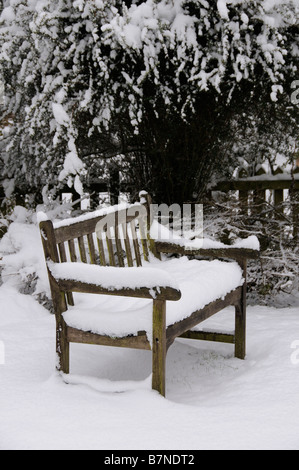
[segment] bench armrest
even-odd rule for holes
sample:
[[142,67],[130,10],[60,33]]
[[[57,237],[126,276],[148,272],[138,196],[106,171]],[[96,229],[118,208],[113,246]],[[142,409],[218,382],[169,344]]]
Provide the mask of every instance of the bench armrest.
[[158,300],[170,300],[175,301],[181,299],[181,293],[174,280],[166,273],[160,269],[139,267],[140,268],[127,267],[129,268],[109,267],[105,267],[80,263],[54,263],[48,260],[48,269],[61,290],[65,292],[76,292],[97,294],[121,296],[135,297]]
[[258,259],[260,255],[260,244],[258,238],[253,235],[245,239],[237,241],[234,245],[229,245],[206,238],[198,238],[191,239],[185,238],[154,220],[152,223],[150,231],[150,236],[155,246],[155,250],[158,254],[163,253],[198,256],[212,258],[224,258],[233,259],[241,262],[247,259]]
[[190,255],[203,257],[216,258],[224,258],[233,259],[239,261],[250,259],[259,259],[260,253],[258,249],[235,246],[231,246],[207,247],[208,248],[203,247],[199,248],[192,241],[186,240],[186,243],[182,243],[181,240],[177,243],[168,241],[156,241],[155,246],[158,253],[180,254],[186,256]]

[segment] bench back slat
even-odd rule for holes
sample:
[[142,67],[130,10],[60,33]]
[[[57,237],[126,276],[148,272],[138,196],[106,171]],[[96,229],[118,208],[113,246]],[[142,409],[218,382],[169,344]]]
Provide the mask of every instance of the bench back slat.
[[58,249],[60,257],[60,261],[63,262],[67,262],[67,257],[64,242],[63,244],[62,242],[58,244]]
[[68,244],[70,255],[70,260],[73,262],[77,262],[77,256],[75,247],[75,243],[73,239],[69,240],[68,239]]
[[94,241],[93,234],[89,234],[87,235],[88,245],[89,253],[91,264],[97,264],[96,254]]
[[108,250],[109,262],[110,266],[116,266],[115,262],[113,245],[112,242],[112,231],[110,227],[107,228],[106,237],[106,241]]
[[102,266],[107,266],[106,258],[105,253],[104,245],[102,237],[98,236],[97,237],[97,241],[99,256],[99,264]]
[[134,222],[132,221],[130,224],[130,226],[132,238],[134,248],[135,256],[136,263],[138,267],[143,265],[142,264],[140,252],[137,236],[136,229]]
[[122,230],[124,235],[124,239],[125,249],[126,253],[127,263],[129,267],[133,267],[133,259],[130,241],[128,237],[128,225],[124,223],[122,225]]
[[118,266],[123,267],[125,266],[124,259],[124,255],[122,246],[121,242],[122,238],[122,234],[120,230],[122,228],[118,225],[116,225],[114,230],[115,234],[116,254],[117,259],[118,263]]
[[[67,255],[65,247],[65,244],[61,242],[61,243],[58,244],[58,249],[61,263],[62,262],[68,262]],[[67,292],[66,294],[67,298],[67,301],[69,305],[74,305],[74,301],[73,296],[71,292]]]
[[87,258],[85,249],[85,245],[84,236],[82,235],[83,236],[79,236],[77,240],[78,240],[78,243],[80,255],[81,260],[83,263],[87,263]]

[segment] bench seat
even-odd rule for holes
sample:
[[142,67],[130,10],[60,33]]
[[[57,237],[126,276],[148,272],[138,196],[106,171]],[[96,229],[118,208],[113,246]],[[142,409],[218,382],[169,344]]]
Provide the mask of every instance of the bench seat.
[[[135,268],[141,277],[149,271],[149,280],[152,273],[158,275],[156,279],[161,281],[166,273],[165,279],[169,279],[172,286],[178,285],[181,292],[181,299],[175,302],[168,302],[168,307],[166,313],[166,327],[167,327],[188,317],[194,312],[203,308],[212,301],[223,298],[230,292],[241,286],[244,280],[240,266],[235,262],[195,260],[190,260],[186,257],[148,263],[140,268]],[[148,299],[140,299],[124,297],[120,300],[110,296],[93,296],[85,294],[75,294],[75,306],[69,308],[63,315],[65,321],[68,326],[85,331],[89,331],[93,333],[115,337],[124,337],[130,335],[136,335],[141,331],[145,331],[150,342],[152,338],[152,301]],[[91,267],[95,273],[97,267],[100,273],[103,268],[107,273],[107,268],[84,265],[86,272]],[[126,277],[127,268],[115,269]],[[59,269],[64,264],[60,264],[55,272],[56,278],[59,277]],[[66,268],[61,276],[65,276]]]

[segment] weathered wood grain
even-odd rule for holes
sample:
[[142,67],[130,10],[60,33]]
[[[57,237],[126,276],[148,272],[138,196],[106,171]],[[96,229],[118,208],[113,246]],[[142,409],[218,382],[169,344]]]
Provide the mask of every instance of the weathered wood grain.
[[69,291],[81,293],[99,294],[104,295],[121,296],[139,298],[151,299],[176,301],[180,299],[181,295],[180,291],[170,287],[159,287],[149,288],[145,287],[137,288],[126,288],[120,289],[106,288],[96,284],[82,282],[74,280],[55,280],[61,291]]
[[179,336],[181,338],[191,339],[202,340],[206,341],[219,342],[233,344],[235,343],[235,335],[233,334],[223,332],[223,333],[211,331],[199,331],[189,330]]
[[218,299],[205,306],[204,308],[195,312],[187,318],[168,327],[166,335],[167,337],[167,349],[169,348],[175,339],[205,320],[217,313],[228,306],[233,305],[237,305],[240,300],[240,296],[242,295],[242,287],[240,287],[226,295],[224,299]]
[[152,352],[152,388],[157,391],[163,396],[165,396],[165,389],[166,367],[166,355],[167,351],[166,346],[166,301],[155,300],[153,303],[153,329]]
[[148,340],[145,332],[141,332],[136,336],[131,335],[126,337],[113,337],[91,333],[92,332],[87,332],[70,327],[67,327],[67,341],[75,343],[80,343],[105,346],[122,347],[137,349],[141,349],[150,350],[151,348],[150,344]]
[[241,261],[247,259],[258,259],[260,255],[259,251],[251,249],[241,248],[226,248],[204,249],[187,249],[183,246],[174,243],[162,242],[156,242],[156,248],[158,252],[163,253],[174,253],[182,255],[191,256],[197,256],[205,258],[214,258],[233,259]]

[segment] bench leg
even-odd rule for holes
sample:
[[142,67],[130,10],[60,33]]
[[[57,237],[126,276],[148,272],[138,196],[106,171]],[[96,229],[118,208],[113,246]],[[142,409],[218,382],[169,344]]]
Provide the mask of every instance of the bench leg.
[[235,311],[236,311],[235,316],[235,357],[240,359],[244,359],[246,354],[246,308],[243,306],[236,306]]
[[154,300],[153,305],[153,333],[152,356],[152,389],[156,390],[163,396],[165,396],[165,385],[166,363],[166,301]]
[[56,317],[56,350],[58,358],[57,370],[66,374],[69,374],[69,343],[67,340],[66,335],[67,331],[66,330],[66,326],[63,319],[60,315]]
[[244,359],[246,354],[246,285],[242,290],[242,295],[239,304],[235,306],[235,357],[240,359]]
[[235,357],[241,359],[245,359],[246,351],[246,301],[247,293],[246,274],[247,268],[246,263],[246,259],[241,263],[240,263],[245,281],[242,287],[241,296],[239,303],[235,307]]

